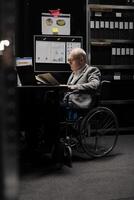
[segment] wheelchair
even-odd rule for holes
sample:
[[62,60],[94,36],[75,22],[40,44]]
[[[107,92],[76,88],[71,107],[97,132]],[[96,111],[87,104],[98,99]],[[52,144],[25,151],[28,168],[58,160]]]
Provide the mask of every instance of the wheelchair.
[[67,115],[66,120],[60,123],[62,131],[64,134],[61,138],[62,142],[68,147],[71,157],[73,155],[73,151],[84,154],[89,157],[96,158],[103,157],[107,155],[113,150],[117,143],[118,136],[119,130],[118,120],[116,116],[112,110],[106,107],[101,106],[100,102],[102,93],[110,82],[105,80],[100,82],[102,83],[101,84],[99,92],[97,95],[97,100],[95,104],[90,110],[85,110],[87,111],[83,114],[79,114],[79,112],[80,111],[67,109]]

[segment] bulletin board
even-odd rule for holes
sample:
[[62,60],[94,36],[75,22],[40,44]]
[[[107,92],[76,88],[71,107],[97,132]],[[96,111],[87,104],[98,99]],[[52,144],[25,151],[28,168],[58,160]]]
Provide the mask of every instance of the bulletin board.
[[34,70],[35,72],[54,71],[70,71],[70,68],[68,62],[68,57],[69,53],[73,48],[78,47],[83,47],[83,40],[82,36],[54,36],[38,35],[34,35],[34,60],[33,58]]

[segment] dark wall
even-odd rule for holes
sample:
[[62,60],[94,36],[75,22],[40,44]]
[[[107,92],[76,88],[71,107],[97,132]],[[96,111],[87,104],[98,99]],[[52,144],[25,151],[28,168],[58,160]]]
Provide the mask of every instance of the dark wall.
[[71,15],[71,35],[82,36],[83,36],[83,46],[85,50],[86,48],[86,0],[80,0],[73,4],[72,5],[72,1],[62,0],[44,0],[46,1],[38,0],[33,1],[31,0],[24,0],[19,2],[18,23],[18,29],[17,46],[16,44],[17,50],[17,56],[22,56],[20,57],[27,56],[33,56],[33,35],[36,34],[40,35],[41,33],[41,13],[44,12],[49,12],[49,10],[54,9],[61,9],[62,14],[63,13],[70,13]]

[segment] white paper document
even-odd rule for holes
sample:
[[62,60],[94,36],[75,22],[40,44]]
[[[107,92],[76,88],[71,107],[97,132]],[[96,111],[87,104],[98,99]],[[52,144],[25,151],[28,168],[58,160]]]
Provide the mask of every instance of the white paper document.
[[36,63],[65,63],[65,42],[56,42],[42,41],[44,42],[40,41],[37,41],[36,44]]
[[57,17],[52,16],[50,13],[42,13],[41,19],[42,33],[43,34],[54,34],[53,30],[57,31],[57,34],[62,35],[70,35],[70,19],[71,15],[69,14],[61,14]]
[[74,48],[80,48],[81,47],[81,43],[77,42],[67,42],[66,45],[66,62],[68,62],[68,58],[70,51]]

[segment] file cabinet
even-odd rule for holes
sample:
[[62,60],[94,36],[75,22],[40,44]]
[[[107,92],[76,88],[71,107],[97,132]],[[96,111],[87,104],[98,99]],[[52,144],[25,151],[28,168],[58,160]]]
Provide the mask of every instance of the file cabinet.
[[134,95],[132,94],[134,90],[134,1],[130,0],[113,0],[109,1],[105,0],[89,0],[87,5],[88,9],[88,50],[90,55],[90,61],[89,61],[92,66],[97,66],[101,71],[102,75],[102,79],[105,79],[111,81],[110,86],[106,92],[107,94],[103,94],[102,104],[107,106],[111,108],[116,114],[118,118],[121,131],[134,130]]

